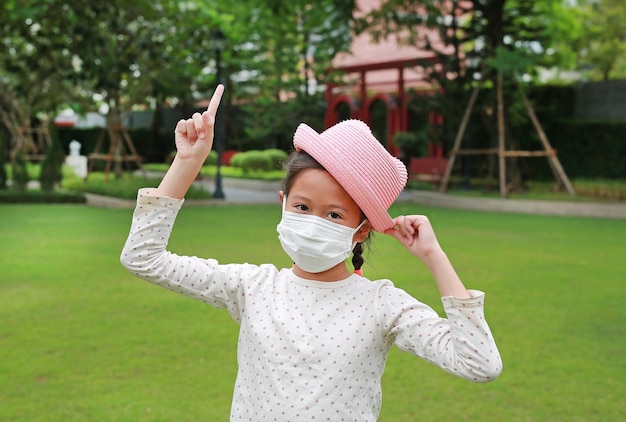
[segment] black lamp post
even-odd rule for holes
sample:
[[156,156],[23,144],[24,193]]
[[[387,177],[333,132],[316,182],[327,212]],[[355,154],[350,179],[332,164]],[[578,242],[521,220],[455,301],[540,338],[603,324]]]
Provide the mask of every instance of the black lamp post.
[[[217,110],[214,130],[215,132],[215,143],[217,154],[217,169],[215,181],[215,190],[213,196],[214,199],[226,199],[222,187],[221,166],[225,140],[225,124],[222,110],[223,110],[225,106],[223,103]],[[221,30],[216,30],[213,35],[213,46],[215,51],[216,69],[216,85],[223,84],[225,87],[225,83],[222,79],[222,73],[221,54],[226,45],[226,38],[224,34]]]

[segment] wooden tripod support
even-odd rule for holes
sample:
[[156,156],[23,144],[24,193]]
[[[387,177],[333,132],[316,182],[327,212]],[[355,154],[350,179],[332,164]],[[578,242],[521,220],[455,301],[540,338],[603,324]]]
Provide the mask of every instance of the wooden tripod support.
[[19,127],[17,130],[17,142],[11,154],[12,158],[21,149],[26,159],[34,161],[43,161],[45,156],[45,151],[52,143],[49,131],[47,127],[44,125],[38,128],[28,127]]
[[565,186],[569,194],[575,196],[575,191],[557,157],[556,151],[551,146],[536,116],[533,108],[518,82],[517,85],[520,90],[526,110],[542,143],[544,149],[539,151],[506,150],[505,145],[504,106],[502,87],[503,83],[501,73],[498,73],[496,86],[497,104],[498,138],[498,148],[460,150],[460,146],[479,92],[481,80],[479,81],[472,91],[470,98],[461,121],[440,187],[440,192],[446,192],[453,167],[458,155],[473,155],[496,154],[499,159],[499,172],[500,194],[502,198],[506,197],[506,157],[539,157],[544,156],[548,158],[549,163],[557,182]]
[[[117,176],[122,164],[126,162],[135,162],[139,169],[143,171],[141,163],[142,157],[138,155],[131,138],[126,127],[119,125],[109,125],[103,129],[98,139],[94,152],[88,155],[89,163],[88,174],[92,172],[94,161],[101,160],[106,162],[105,171],[105,180],[108,181],[109,174],[111,170],[111,165],[114,162],[120,166],[115,169]],[[109,140],[109,148],[107,153],[100,153],[106,134],[108,134]]]

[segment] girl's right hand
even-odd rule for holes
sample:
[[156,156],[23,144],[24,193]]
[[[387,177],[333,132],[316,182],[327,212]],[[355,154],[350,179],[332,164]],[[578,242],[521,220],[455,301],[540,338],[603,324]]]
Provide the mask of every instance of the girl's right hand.
[[424,261],[433,253],[441,251],[441,249],[429,219],[423,215],[408,215],[406,216],[399,216],[393,219],[395,227],[385,230],[385,234],[391,235],[401,242],[414,256]]
[[211,150],[213,142],[215,117],[224,91],[224,86],[220,84],[217,86],[206,111],[202,113],[194,113],[190,119],[181,119],[177,124],[175,131],[175,143],[177,151],[176,158],[180,160],[199,160],[204,162]]

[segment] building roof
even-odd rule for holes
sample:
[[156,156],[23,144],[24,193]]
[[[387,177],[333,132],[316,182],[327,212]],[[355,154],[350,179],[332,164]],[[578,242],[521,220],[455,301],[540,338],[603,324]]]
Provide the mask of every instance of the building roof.
[[[377,42],[366,32],[353,37],[350,52],[337,55],[332,64],[333,69],[342,69],[354,74],[345,76],[344,81],[349,84],[358,78],[358,73],[364,69],[368,69],[365,77],[368,90],[378,92],[393,92],[397,89],[399,74],[398,67],[404,67],[404,82],[405,88],[426,88],[431,85],[425,82],[421,68],[414,64],[420,60],[435,60],[433,52],[413,46],[400,43],[394,35],[382,39]],[[382,0],[357,0],[358,11],[354,15],[362,16],[379,7]],[[425,29],[420,32],[420,37],[428,36],[432,40],[438,40],[437,30]],[[350,87],[336,87],[337,92],[350,90]]]

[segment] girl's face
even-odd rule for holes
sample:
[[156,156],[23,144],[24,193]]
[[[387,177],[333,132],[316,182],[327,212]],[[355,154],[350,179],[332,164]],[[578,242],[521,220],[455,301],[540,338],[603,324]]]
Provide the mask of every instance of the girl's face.
[[[285,209],[291,212],[314,215],[355,229],[362,221],[360,208],[336,180],[326,171],[318,169],[309,169],[301,172],[296,178],[287,197]],[[370,229],[370,225],[366,222],[360,230],[355,234],[354,241],[360,242],[364,241]],[[284,197],[284,191],[279,191],[279,198],[282,204]]]

